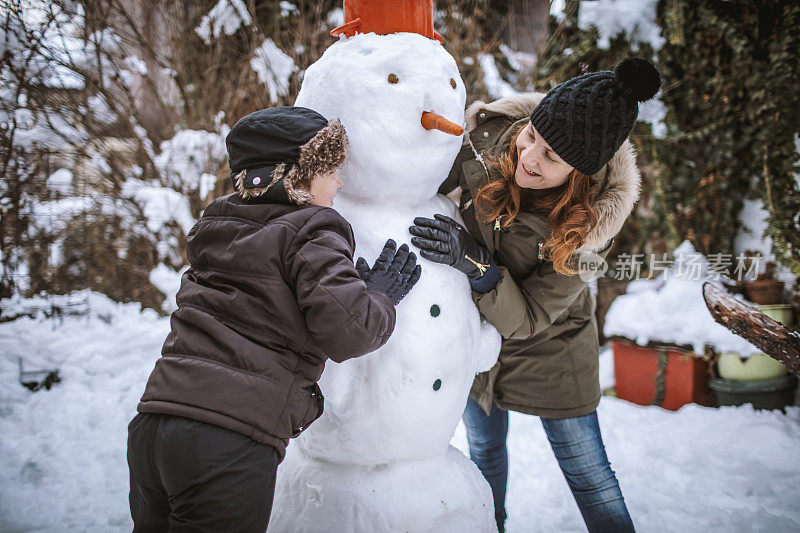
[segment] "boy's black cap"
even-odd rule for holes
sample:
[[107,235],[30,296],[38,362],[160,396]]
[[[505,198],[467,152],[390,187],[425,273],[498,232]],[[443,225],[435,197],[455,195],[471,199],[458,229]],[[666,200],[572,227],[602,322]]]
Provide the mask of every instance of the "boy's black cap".
[[[347,155],[347,141],[345,131],[338,119],[330,123],[322,115],[308,108],[288,106],[260,109],[244,117],[237,122],[226,137],[226,142],[233,185],[237,192],[246,199],[263,195],[273,186],[282,185],[289,200],[299,204],[307,203],[311,198],[308,187],[312,178],[317,174],[331,172],[343,164]],[[283,191],[276,188],[274,192],[278,198],[283,197]]]

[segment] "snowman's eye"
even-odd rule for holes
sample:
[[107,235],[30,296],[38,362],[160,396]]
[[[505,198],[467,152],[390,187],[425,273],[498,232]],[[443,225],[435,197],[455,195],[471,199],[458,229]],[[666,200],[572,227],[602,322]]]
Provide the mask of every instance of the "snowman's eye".
[[453,89],[455,89],[457,88],[457,84],[455,80],[452,77],[450,80],[450,84]]
[[399,81],[399,79],[397,75],[393,73],[392,73],[388,75],[388,82],[392,84],[397,84]]

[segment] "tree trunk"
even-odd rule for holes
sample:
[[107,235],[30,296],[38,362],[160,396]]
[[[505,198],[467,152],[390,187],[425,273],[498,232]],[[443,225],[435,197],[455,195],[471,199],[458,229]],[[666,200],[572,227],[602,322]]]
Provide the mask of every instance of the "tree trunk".
[[491,2],[493,9],[500,15],[498,21],[499,27],[493,29],[494,33],[499,33],[499,38],[513,50],[530,54],[538,54],[548,36],[548,24],[550,5],[550,0],[505,0]]
[[771,357],[784,364],[791,372],[800,375],[800,333],[792,330],[762,313],[758,308],[747,305],[719,287],[707,282],[703,286],[703,295],[707,306],[713,318],[719,323],[750,342]]

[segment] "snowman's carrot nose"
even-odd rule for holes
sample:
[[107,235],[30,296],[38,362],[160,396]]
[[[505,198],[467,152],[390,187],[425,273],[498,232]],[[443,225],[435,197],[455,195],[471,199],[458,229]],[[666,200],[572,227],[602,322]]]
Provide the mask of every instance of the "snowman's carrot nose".
[[463,127],[448,120],[442,116],[434,113],[427,112],[423,112],[421,118],[421,123],[424,128],[428,130],[435,129],[456,136],[461,136],[464,131]]

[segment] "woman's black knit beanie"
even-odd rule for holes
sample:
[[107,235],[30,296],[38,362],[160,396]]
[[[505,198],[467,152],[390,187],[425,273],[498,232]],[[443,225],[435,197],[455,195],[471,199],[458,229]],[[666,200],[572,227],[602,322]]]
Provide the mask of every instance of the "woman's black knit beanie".
[[583,174],[591,175],[597,173],[613,156],[630,134],[638,114],[638,103],[651,99],[658,91],[661,85],[660,74],[654,65],[645,59],[629,58],[621,62],[614,70],[584,74],[562,83],[549,91],[531,115],[531,123],[553,150],[567,163]]

